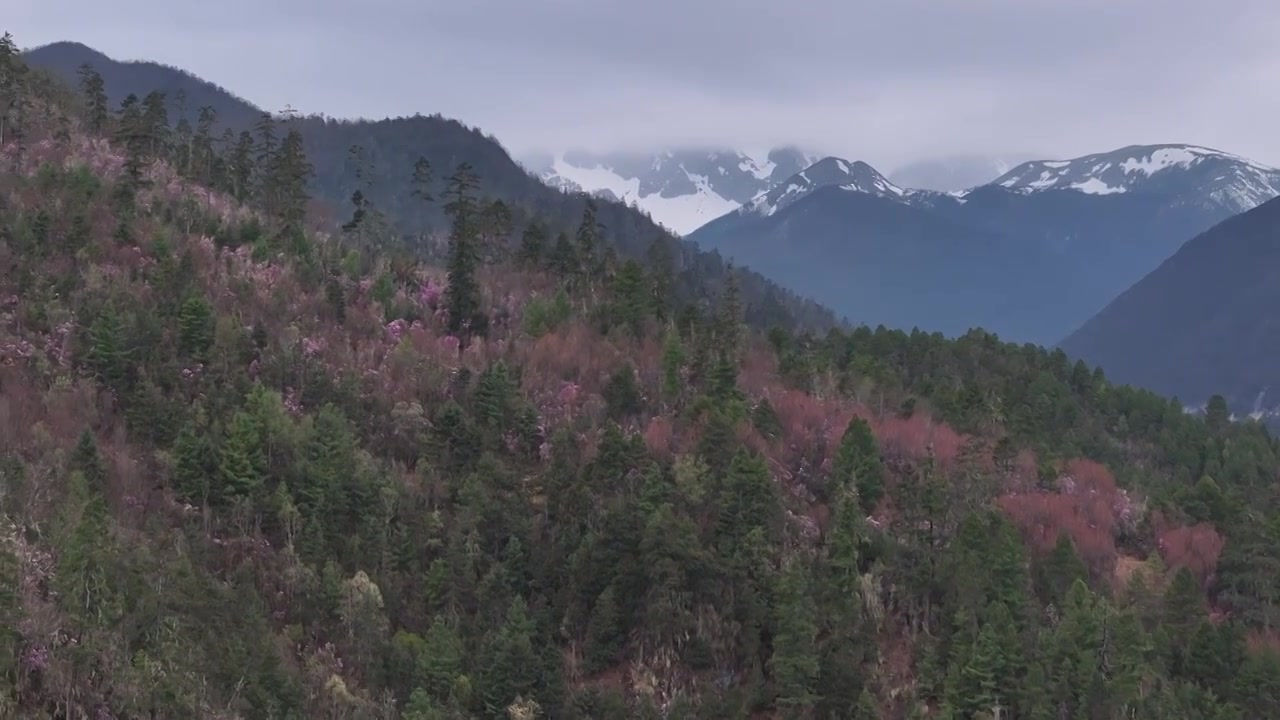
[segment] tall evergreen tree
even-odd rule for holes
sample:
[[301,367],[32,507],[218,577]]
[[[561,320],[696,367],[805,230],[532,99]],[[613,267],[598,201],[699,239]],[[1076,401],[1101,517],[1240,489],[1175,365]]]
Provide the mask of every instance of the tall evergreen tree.
[[87,126],[90,131],[96,133],[102,133],[106,131],[110,112],[103,77],[88,63],[80,65],[78,72],[80,79],[80,88],[85,102]]
[[444,296],[449,332],[463,340],[464,344],[473,336],[484,336],[488,331],[488,318],[481,306],[480,290],[475,276],[480,262],[477,234],[477,204],[473,194],[478,182],[469,164],[462,163],[450,179],[446,197],[445,212],[451,217],[453,225],[449,240],[448,271],[448,284]]

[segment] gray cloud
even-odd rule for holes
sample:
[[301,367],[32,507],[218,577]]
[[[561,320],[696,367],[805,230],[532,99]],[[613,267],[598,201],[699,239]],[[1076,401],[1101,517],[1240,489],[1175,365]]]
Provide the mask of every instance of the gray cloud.
[[117,57],[153,59],[186,68],[267,107],[371,117],[436,111],[483,127],[517,152],[574,146],[603,150],[694,144],[759,147],[793,143],[890,167],[917,158],[954,153],[1034,150],[1063,157],[1145,142],[1194,142],[1280,164],[1280,140],[1270,126],[1280,111],[1280,50],[1269,36],[1280,23],[1280,4],[1272,0],[880,0],[644,0],[464,0],[458,2],[399,0],[234,0],[218,3],[163,3],[144,0],[9,0],[5,22],[24,46],[73,38]]

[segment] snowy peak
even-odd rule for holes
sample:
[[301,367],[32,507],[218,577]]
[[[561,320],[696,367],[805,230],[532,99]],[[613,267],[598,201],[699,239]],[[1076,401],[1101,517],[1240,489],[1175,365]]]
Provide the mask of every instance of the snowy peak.
[[766,152],[750,153],[722,150],[685,150],[654,153],[617,153],[600,155],[578,151],[567,152],[536,164],[535,171],[547,184],[567,192],[584,192],[632,205],[646,212],[656,221],[677,234],[687,234],[713,219],[730,212],[811,163],[812,157],[795,148],[779,148]]
[[821,188],[834,186],[852,192],[859,192],[899,200],[905,198],[910,192],[896,186],[868,164],[860,161],[852,162],[833,157],[826,157],[792,176],[757,197],[740,211],[768,216]]
[[1148,192],[1178,195],[1221,206],[1236,212],[1248,210],[1280,194],[1280,169],[1268,167],[1238,156],[1208,148],[1190,145],[1135,145],[1104,153],[1085,156],[1069,160],[1046,160],[1023,163],[996,180],[994,184],[1025,193],[1049,190],[1073,190],[1090,194],[1115,194],[1133,192]]

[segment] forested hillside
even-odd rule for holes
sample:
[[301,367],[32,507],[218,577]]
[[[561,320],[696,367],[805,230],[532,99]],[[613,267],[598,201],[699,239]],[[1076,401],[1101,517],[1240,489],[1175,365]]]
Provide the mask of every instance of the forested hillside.
[[957,339],[862,328],[821,334],[748,328],[740,288],[728,281],[712,304],[679,296],[667,261],[623,259],[588,212],[573,237],[544,234],[539,223],[507,226],[465,163],[432,195],[451,221],[443,268],[382,250],[389,239],[357,200],[337,233],[307,211],[308,161],[295,128],[239,165],[231,187],[201,185],[186,144],[149,132],[140,111],[75,101],[22,66],[8,41],[0,46],[0,264],[0,716],[30,718],[1177,718],[1225,720],[1280,717],[1280,518],[1276,513],[1277,443],[1256,423],[1230,423],[1218,401],[1203,420],[1152,394],[1109,384],[1099,372],[1037,347],[1006,345],[979,331]]
[[[445,177],[465,160],[479,178],[477,191],[496,206],[494,218],[508,231],[537,217],[553,242],[561,232],[573,236],[590,201],[599,224],[608,229],[614,248],[624,256],[643,259],[656,250],[671,256],[676,293],[711,300],[731,270],[718,254],[704,252],[666,232],[645,214],[623,204],[550,188],[517,164],[496,139],[462,123],[436,115],[367,120],[344,120],[256,107],[230,92],[176,68],[143,61],[119,62],[79,43],[61,42],[27,51],[23,59],[76,86],[92,80],[94,93],[104,107],[117,108],[131,102],[144,110],[148,134],[188,148],[178,167],[197,182],[222,189],[243,201],[246,185],[243,177],[248,161],[258,159],[291,130],[296,130],[312,170],[306,188],[320,206],[316,212],[345,214],[354,194],[359,192],[372,226],[378,219],[390,224],[416,251],[432,253],[440,249],[451,223],[440,202],[422,202],[422,194],[439,194]],[[747,322],[762,328],[777,323],[823,329],[837,324],[837,318],[828,310],[750,271],[737,269]]]

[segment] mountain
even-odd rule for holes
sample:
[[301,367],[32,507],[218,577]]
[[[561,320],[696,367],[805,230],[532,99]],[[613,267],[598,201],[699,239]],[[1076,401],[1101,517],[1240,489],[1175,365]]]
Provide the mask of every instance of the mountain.
[[714,221],[690,236],[691,240],[744,264],[763,268],[769,276],[790,287],[796,287],[861,323],[908,329],[915,327],[957,335],[978,326],[1003,330],[1012,323],[1005,291],[1010,285],[1002,265],[991,258],[1020,259],[1018,264],[1030,265],[1033,247],[1002,235],[965,225],[927,207],[930,202],[949,202],[941,193],[900,189],[868,164],[829,157],[802,171],[740,209]]
[[0,621],[0,716],[20,718],[191,718],[200,720],[502,718],[914,718],[931,716],[1245,718],[1280,717],[1280,657],[1274,649],[1280,543],[1275,542],[1277,445],[1259,424],[1197,419],[1154,393],[1116,385],[1059,351],[1003,343],[979,330],[956,339],[866,327],[815,334],[743,327],[740,300],[728,289],[709,307],[676,311],[661,268],[616,261],[609,245],[521,243],[518,255],[482,252],[506,210],[461,193],[448,268],[387,251],[385,237],[331,236],[301,201],[296,135],[249,164],[269,191],[241,199],[199,180],[207,170],[159,123],[112,116],[97,136],[93,114],[46,96],[0,44],[0,76],[28,112],[13,115],[0,151]]
[[1211,395],[1221,394],[1234,412],[1275,414],[1280,408],[1280,318],[1274,310],[1280,306],[1280,198],[1225,221],[1193,239],[1063,341],[1060,347],[1071,355],[1101,366],[1111,379],[1178,396],[1192,406],[1202,405]]
[[[316,116],[274,119],[277,124],[299,129],[314,173],[309,188],[334,219],[349,217],[351,195],[359,189],[374,208],[414,241],[435,238],[420,249],[433,250],[448,227],[441,202],[424,203],[412,194],[410,182],[417,158],[426,158],[434,169],[433,193],[439,197],[446,177],[465,161],[478,176],[480,193],[505,204],[517,222],[536,215],[548,223],[552,240],[560,232],[575,234],[589,199],[594,199],[597,220],[607,231],[623,254],[645,258],[656,240],[668,245],[677,267],[676,290],[686,297],[713,298],[724,279],[725,265],[720,258],[672,236],[645,214],[621,202],[550,187],[516,163],[496,139],[462,123],[438,115],[352,121]],[[235,133],[252,129],[263,119],[263,110],[217,86],[175,68],[145,61],[119,62],[76,42],[59,42],[24,52],[24,61],[77,85],[80,64],[90,64],[103,78],[109,103],[116,108],[129,94],[140,98],[157,89],[165,92],[171,123],[185,119],[194,125],[199,108],[207,106],[216,113],[215,138],[220,128]],[[827,328],[839,321],[832,313],[744,268],[740,282],[749,322],[763,326],[777,324]],[[185,94],[185,117],[176,103],[179,91]],[[353,162],[351,150],[359,146],[364,160]],[[772,153],[779,163],[789,162],[786,151]]]
[[953,192],[987,184],[1034,156],[1029,154],[998,156],[962,155],[916,161],[897,168],[888,177],[896,184],[903,187],[926,189],[944,192]]
[[631,153],[594,154],[578,151],[530,161],[529,166],[548,184],[570,191],[584,191],[597,196],[630,204],[646,212],[657,222],[677,234],[688,234],[707,222],[736,208],[811,164],[815,159],[795,148],[779,148],[763,153],[749,154],[726,150],[678,150],[653,154]]
[[1070,160],[1026,162],[995,180],[994,184],[1025,193],[1062,189],[1069,189],[1092,195],[1120,194],[1124,193],[1161,195],[1170,201],[1197,204],[1210,209],[1223,209],[1230,213],[1244,212],[1280,194],[1280,169],[1269,167],[1222,151],[1189,145],[1130,146],[1106,153],[1090,155]]
[[[841,162],[856,173],[830,172],[830,160],[820,179],[801,173],[691,234],[689,239],[805,292],[855,321],[935,330],[954,335],[972,327],[985,327],[1013,340],[1051,344],[1063,338],[1201,231],[1275,194],[1280,187],[1280,171],[1225,153],[1192,146],[1135,146],[1072,160],[1027,162],[988,184],[958,192],[902,189],[860,163]],[[894,212],[867,213],[866,196],[901,206]],[[936,303],[923,301],[939,292],[954,299]],[[918,254],[901,251],[904,234]],[[869,298],[864,287],[876,287],[879,295]],[[829,186],[841,192],[815,192]]]

